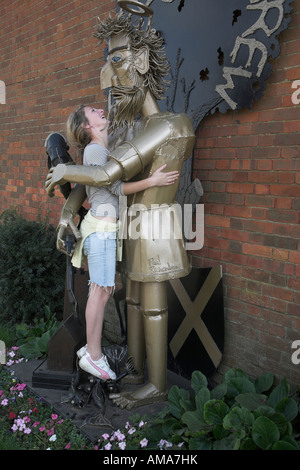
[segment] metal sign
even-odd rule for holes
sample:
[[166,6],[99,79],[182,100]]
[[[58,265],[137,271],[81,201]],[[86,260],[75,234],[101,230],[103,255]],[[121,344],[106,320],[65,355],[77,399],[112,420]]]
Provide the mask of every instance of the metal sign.
[[168,368],[190,379],[193,370],[199,370],[209,377],[216,369],[220,363],[224,347],[224,314],[222,280],[222,271],[220,265],[212,268],[194,268],[187,277],[170,281],[168,285],[168,304],[170,320],[168,327],[169,343]]
[[265,82],[271,74],[271,65],[269,60],[278,56],[280,52],[278,35],[287,28],[290,18],[293,0],[149,0],[145,3],[152,7],[154,27],[165,37],[165,50],[171,65],[170,86],[165,103],[161,101],[160,106],[174,112],[186,112],[192,119],[196,128],[205,115],[213,112],[217,109],[222,112],[244,108],[251,108],[253,102],[261,97],[265,88]]

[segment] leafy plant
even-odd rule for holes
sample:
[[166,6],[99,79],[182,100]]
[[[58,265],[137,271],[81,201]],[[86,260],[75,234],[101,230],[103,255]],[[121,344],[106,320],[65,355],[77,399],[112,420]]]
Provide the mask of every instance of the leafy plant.
[[21,355],[25,358],[29,360],[31,359],[45,357],[48,352],[48,342],[60,325],[60,323],[53,314],[52,315],[48,306],[45,306],[45,319],[34,319],[33,325],[31,326],[24,323],[18,324],[16,327],[17,344],[19,347]]
[[43,316],[45,304],[60,318],[62,317],[65,280],[65,256],[56,249],[56,232],[54,227],[47,225],[46,221],[27,221],[14,210],[6,210],[0,216],[0,319],[1,323],[7,322],[12,323],[25,322],[29,323],[35,318]]
[[252,380],[246,373],[238,369],[230,369],[224,374],[222,383],[211,390],[209,389],[206,377],[199,371],[193,372],[191,380],[192,393],[175,385],[170,389],[168,399],[168,406],[159,414],[158,418],[149,423],[145,432],[148,439],[150,448],[155,448],[158,442],[166,440],[172,443],[173,448],[177,446],[183,449],[200,450],[300,450],[299,436],[296,429],[299,424],[299,406],[297,400],[289,396],[290,389],[285,378],[275,387],[273,374],[266,373],[256,380]]

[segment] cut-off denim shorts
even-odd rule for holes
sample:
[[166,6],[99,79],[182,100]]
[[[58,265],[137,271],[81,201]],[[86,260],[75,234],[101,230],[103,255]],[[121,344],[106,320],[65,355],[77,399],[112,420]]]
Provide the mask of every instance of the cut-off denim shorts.
[[88,265],[90,281],[90,284],[94,283],[98,285],[98,286],[114,288],[115,284],[116,260],[116,232],[95,232],[87,237],[85,240],[83,249],[88,261]]

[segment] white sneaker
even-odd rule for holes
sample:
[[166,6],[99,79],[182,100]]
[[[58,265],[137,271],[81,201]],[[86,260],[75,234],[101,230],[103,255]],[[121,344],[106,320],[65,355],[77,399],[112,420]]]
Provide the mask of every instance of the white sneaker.
[[89,353],[88,352],[83,356],[82,356],[79,362],[79,366],[85,371],[96,377],[100,378],[103,380],[110,380],[108,379],[115,380],[117,375],[111,370],[106,357],[103,353],[102,357],[98,361],[93,361]]
[[80,359],[84,356],[87,351],[87,345],[86,345],[82,347],[76,352],[78,353],[76,353],[78,358]]

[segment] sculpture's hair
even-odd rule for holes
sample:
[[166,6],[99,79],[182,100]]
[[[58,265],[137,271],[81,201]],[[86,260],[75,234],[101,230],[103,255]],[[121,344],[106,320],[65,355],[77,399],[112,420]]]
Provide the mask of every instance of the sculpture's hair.
[[156,99],[163,99],[168,83],[165,78],[170,69],[169,63],[164,51],[164,40],[156,30],[152,28],[150,23],[147,28],[143,28],[143,19],[139,20],[135,23],[131,20],[131,15],[125,15],[121,9],[115,17],[108,16],[107,20],[101,21],[98,17],[98,22],[94,35],[99,39],[100,44],[111,36],[123,33],[127,35],[130,41],[131,51],[136,52],[142,47],[146,47],[149,52],[149,71],[144,75],[145,81],[145,86],[148,86]]
[[89,122],[85,115],[84,109],[85,105],[82,104],[78,106],[76,110],[69,115],[67,122],[66,128],[67,140],[70,145],[74,145],[79,151],[80,155],[82,156],[84,149],[91,141],[91,137],[87,130],[83,126],[82,124],[88,124]]

